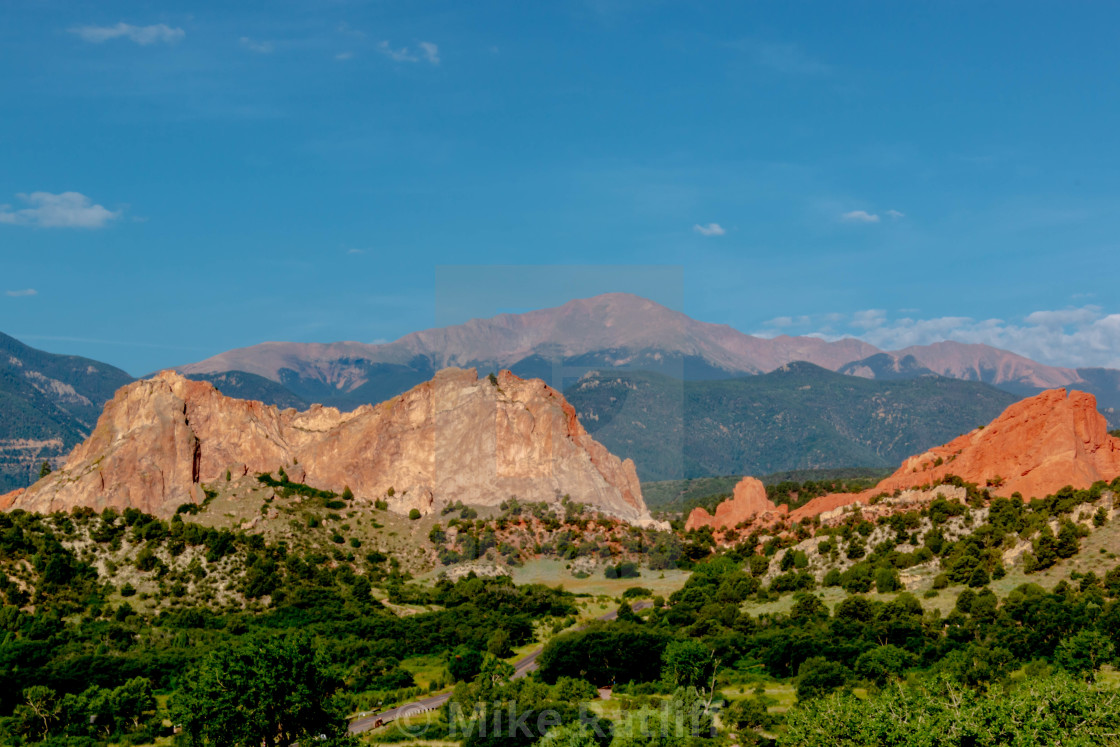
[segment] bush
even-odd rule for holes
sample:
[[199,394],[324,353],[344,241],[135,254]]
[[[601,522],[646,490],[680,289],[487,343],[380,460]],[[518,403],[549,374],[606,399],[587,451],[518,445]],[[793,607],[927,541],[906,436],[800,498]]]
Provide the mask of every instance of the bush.
[[408,516],[409,520],[417,520],[421,518],[421,514],[419,510],[414,508],[409,511]]
[[642,587],[631,587],[622,592],[622,599],[652,597],[652,592],[650,589]]
[[640,577],[640,573],[638,564],[632,561],[623,561],[615,565],[609,565],[604,569],[605,577],[609,579],[623,579]]
[[876,590],[880,593],[888,593],[898,591],[903,589],[899,574],[897,569],[889,567],[881,567],[875,570],[875,578]]
[[798,670],[798,678],[796,686],[796,690],[798,701],[805,701],[825,696],[847,684],[851,672],[840,663],[831,661],[822,657],[813,657],[803,661]]

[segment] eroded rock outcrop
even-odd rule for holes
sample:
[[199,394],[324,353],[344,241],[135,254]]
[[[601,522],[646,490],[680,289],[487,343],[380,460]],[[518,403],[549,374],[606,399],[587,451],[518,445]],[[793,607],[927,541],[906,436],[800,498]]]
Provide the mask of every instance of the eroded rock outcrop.
[[281,467],[315,487],[339,491],[348,485],[359,501],[388,500],[391,509],[405,514],[414,507],[424,513],[456,500],[473,505],[496,505],[515,495],[519,500],[556,502],[564,495],[632,523],[651,523],[632,461],[617,459],[585,431],[562,395],[538,380],[524,380],[504,370],[494,381],[478,378],[474,370],[444,369],[431,380],[384,403],[346,413],[319,405],[301,413],[223,396],[208,383],[190,380],[170,371],[122,388],[108,403],[91,437],[74,449],[64,466],[19,495],[5,496],[11,507],[46,512],[86,505],[94,509],[135,507],[158,516],[169,516],[183,503],[203,501],[202,485],[223,479],[227,470],[236,475],[273,472]]
[[906,460],[900,468],[876,487],[878,493],[938,482],[947,475],[955,475],[989,489],[993,495],[1008,496],[1017,491],[1028,499],[1053,493],[1067,485],[1083,490],[1099,480],[1111,481],[1120,474],[1120,440],[1109,435],[1105,418],[1097,411],[1095,396],[1087,393],[1060,388],[1046,391],[1010,406],[993,422],[940,446]]
[[1111,481],[1120,475],[1120,439],[1109,435],[1105,418],[1097,411],[1094,395],[1060,388],[1044,392],[1011,405],[990,424],[906,460],[896,472],[872,488],[859,493],[836,493],[819,496],[790,513],[766,500],[763,484],[753,478],[746,478],[736,487],[734,497],[718,505],[714,518],[701,508],[690,513],[686,529],[705,525],[727,530],[744,521],[764,527],[786,518],[793,521],[827,515],[854,504],[867,504],[875,497],[902,491],[932,499],[939,491],[927,490],[952,474],[986,489],[993,495],[1008,497],[1017,492],[1027,499],[1055,493],[1066,485],[1083,490],[1098,481]]
[[717,506],[714,517],[702,508],[694,508],[686,522],[686,531],[703,526],[710,526],[714,528],[731,528],[741,523],[766,523],[780,519],[788,514],[788,507],[784,505],[777,506],[767,498],[765,487],[761,480],[748,476],[742,478],[736,485],[731,498],[723,501]]

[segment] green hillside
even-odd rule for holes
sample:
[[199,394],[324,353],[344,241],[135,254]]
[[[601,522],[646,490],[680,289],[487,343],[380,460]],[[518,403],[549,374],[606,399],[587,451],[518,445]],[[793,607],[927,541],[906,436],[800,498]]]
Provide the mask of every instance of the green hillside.
[[91,431],[105,403],[118,388],[133,380],[127,373],[109,365],[81,357],[50,354],[27,346],[0,332],[0,492],[27,485],[36,478],[42,460],[58,460]]
[[931,376],[908,380],[876,381],[837,374],[810,364],[796,362],[768,374],[722,381],[681,381],[646,372],[602,372],[587,375],[564,391],[589,432],[616,454],[634,459],[642,480],[663,480],[736,474],[767,474],[787,470],[857,467],[892,468],[908,456],[951,439],[993,419],[1018,397],[984,384]]

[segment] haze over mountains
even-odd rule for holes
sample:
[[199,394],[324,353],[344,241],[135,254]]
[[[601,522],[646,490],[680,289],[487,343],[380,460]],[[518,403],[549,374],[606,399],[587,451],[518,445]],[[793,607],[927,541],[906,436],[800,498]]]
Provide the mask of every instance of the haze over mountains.
[[1107,369],[1054,367],[990,346],[947,341],[888,352],[856,339],[829,341],[814,337],[754,337],[724,325],[701,322],[649,300],[622,292],[571,301],[559,307],[473,320],[461,325],[415,332],[385,345],[345,342],[327,344],[269,342],[230,351],[177,369],[191,377],[239,370],[279,384],[301,398],[339,406],[380,401],[430,377],[434,371],[447,366],[471,366],[482,370],[507,368],[521,375],[551,377],[578,378],[584,371],[620,368],[654,371],[689,380],[724,379],[770,372],[791,362],[804,361],[840,373],[881,380],[906,379],[932,374],[988,384],[1021,396],[1060,386],[1075,386],[1095,394],[1106,417],[1114,423],[1120,403],[1120,372]]
[[[615,293],[571,301],[559,307],[473,320],[461,325],[419,331],[387,344],[269,342],[233,350],[177,369],[188,377],[211,382],[226,395],[299,410],[317,403],[348,410],[387,400],[432,377],[446,366],[474,367],[483,372],[509,369],[520,376],[541,378],[568,395],[591,432],[619,456],[635,458],[642,479],[780,470],[812,466],[889,466],[907,454],[936,445],[993,417],[1012,400],[1058,386],[1092,392],[1112,428],[1120,424],[1120,371],[1096,368],[1058,368],[984,345],[944,342],[886,352],[855,338],[832,341],[811,337],[756,338],[725,325],[705,323],[635,295]],[[0,490],[29,485],[44,457],[56,462],[86,436],[112,391],[132,380],[124,371],[95,361],[45,353],[0,335]],[[625,412],[589,389],[595,373],[621,373],[650,399],[642,401],[631,392]],[[650,442],[651,426],[666,425],[666,412],[676,420],[657,443]],[[848,393],[825,407],[818,394],[841,390]],[[782,422],[791,426],[775,438],[761,438]],[[794,422],[819,437],[807,440],[795,434]],[[926,378],[959,380],[936,386],[920,384]],[[751,448],[726,444],[730,431]],[[798,362],[810,363],[773,376],[782,368]]]

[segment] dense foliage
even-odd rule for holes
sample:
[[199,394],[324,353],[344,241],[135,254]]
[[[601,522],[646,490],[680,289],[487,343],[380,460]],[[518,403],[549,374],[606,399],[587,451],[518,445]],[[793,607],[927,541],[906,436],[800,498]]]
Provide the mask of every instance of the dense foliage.
[[[137,511],[93,513],[87,510],[45,517],[16,511],[0,517],[0,594],[0,725],[12,743],[64,734],[108,742],[125,737],[142,742],[166,730],[165,719],[142,693],[180,690],[192,682],[187,673],[212,654],[233,649],[248,638],[299,632],[318,652],[318,659],[345,691],[343,706],[407,696],[414,684],[412,675],[398,665],[403,658],[419,655],[445,656],[458,647],[485,652],[499,630],[504,649],[533,640],[535,620],[567,617],[575,612],[570,594],[541,586],[514,586],[509,578],[442,581],[425,594],[433,611],[402,617],[388,611],[371,593],[374,582],[394,593],[407,582],[393,560],[373,550],[360,559],[352,554],[294,553],[282,545],[268,545],[260,536],[207,528],[175,518],[165,522]],[[132,595],[128,581],[118,587],[98,574],[90,547],[77,554],[64,543],[81,538],[102,546],[129,544],[134,550],[128,573],[159,579],[159,595],[146,599]],[[236,595],[207,604],[200,596],[176,596],[179,585],[192,580],[192,573],[222,578]],[[175,553],[196,555],[186,571],[174,570],[164,561]],[[125,701],[135,704],[128,709],[105,705]]]
[[995,418],[1018,397],[984,384],[935,377],[882,381],[838,374],[807,363],[795,362],[770,373],[736,379],[685,382],[658,374],[638,371],[609,371],[588,374],[563,392],[591,434],[614,453],[635,460],[641,480],[663,480],[731,474],[765,475],[781,470],[858,466],[892,468],[908,457],[949,440]]

